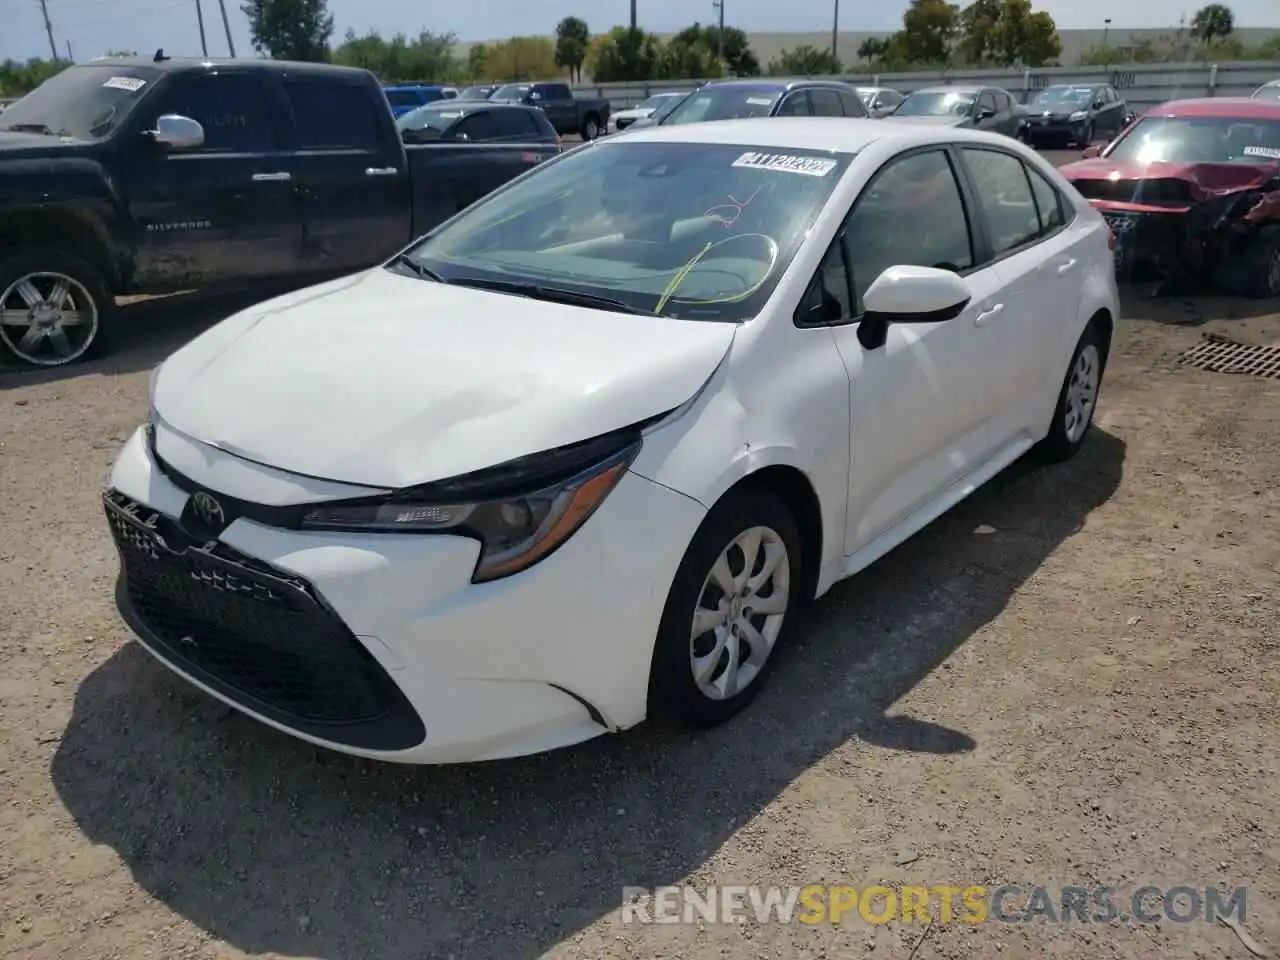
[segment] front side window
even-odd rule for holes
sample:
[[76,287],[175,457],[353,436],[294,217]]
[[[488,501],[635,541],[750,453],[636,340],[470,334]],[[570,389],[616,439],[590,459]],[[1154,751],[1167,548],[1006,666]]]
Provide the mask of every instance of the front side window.
[[973,93],[943,92],[931,92],[923,91],[909,94],[895,112],[895,116],[969,116],[973,112],[975,97]]
[[696,320],[743,321],[755,315],[767,300],[850,163],[852,154],[715,144],[634,141],[624,138],[568,153],[490,195],[410,249],[408,259],[452,284],[512,283],[556,288],[614,301],[618,309]]
[[855,205],[846,225],[846,241],[854,282],[858,313],[866,290],[885,269],[897,265],[915,265],[962,271],[975,265],[965,206],[950,162],[944,150],[928,150],[892,160],[876,175]]
[[1103,153],[1109,159],[1143,164],[1157,162],[1194,163],[1225,163],[1238,162],[1263,163],[1280,159],[1280,120],[1221,117],[1144,117]]
[[987,149],[963,147],[961,152],[974,180],[978,201],[989,227],[994,254],[998,256],[1032,241],[1040,235],[1041,229],[1037,208],[1023,163],[1012,155]]
[[277,145],[275,128],[262,86],[257,76],[246,74],[193,74],[173,78],[172,85],[164,91],[158,113],[163,114],[179,114],[198,121],[204,129],[205,140],[200,150],[206,152],[242,153],[274,149]]
[[839,97],[835,91],[827,89],[814,89],[808,92],[814,116],[844,117],[844,113]]
[[663,119],[663,124],[681,124],[707,121],[770,116],[783,92],[778,89],[734,86],[709,86],[697,91],[686,98]]
[[1063,226],[1066,221],[1066,202],[1056,188],[1038,171],[1028,164],[1026,170],[1030,180],[1040,222],[1041,234],[1045,235]]
[[52,77],[0,113],[0,129],[81,140],[100,140],[112,134],[160,78],[161,72],[152,68],[104,64],[71,67]]

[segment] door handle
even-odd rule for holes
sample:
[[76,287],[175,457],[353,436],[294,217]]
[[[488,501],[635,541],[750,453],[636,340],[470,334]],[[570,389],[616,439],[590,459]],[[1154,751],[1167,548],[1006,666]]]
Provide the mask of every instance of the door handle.
[[1059,266],[1057,271],[1059,275],[1064,275],[1074,268],[1077,262],[1076,258],[1072,258]]
[[292,180],[292,174],[288,172],[273,172],[271,173],[259,173],[253,174],[252,179],[255,182],[283,182]]
[[393,176],[399,173],[397,168],[393,166],[392,167],[372,168],[374,167],[366,168],[365,175],[370,177],[379,176]]
[[974,321],[974,325],[980,327],[984,325],[993,317],[1002,312],[1003,308],[1003,304],[998,304],[978,314]]

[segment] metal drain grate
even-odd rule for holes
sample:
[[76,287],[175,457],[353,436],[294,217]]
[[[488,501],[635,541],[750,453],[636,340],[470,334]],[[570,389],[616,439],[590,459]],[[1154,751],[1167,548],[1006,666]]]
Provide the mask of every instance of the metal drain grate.
[[1280,379],[1280,346],[1265,346],[1241,343],[1216,334],[1205,334],[1203,341],[1181,355],[1177,362],[1213,372],[1250,375],[1267,378]]

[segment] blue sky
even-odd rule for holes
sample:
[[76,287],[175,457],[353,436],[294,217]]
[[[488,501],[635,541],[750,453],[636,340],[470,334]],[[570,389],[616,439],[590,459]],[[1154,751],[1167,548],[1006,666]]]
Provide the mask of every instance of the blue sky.
[[[453,31],[463,40],[479,40],[514,34],[550,33],[559,17],[595,10],[586,18],[594,33],[628,21],[630,0],[538,0],[480,0],[467,4],[433,4],[434,10],[419,0],[330,0],[338,37],[347,29],[415,33],[419,30]],[[161,46],[172,55],[200,54],[194,0],[47,0],[59,51],[67,40],[78,60],[119,48],[150,52]],[[1104,17],[1113,17],[1112,29],[1172,25],[1185,13],[1188,19],[1199,4],[1162,0],[1039,0],[1036,8],[1048,10],[1061,28],[1101,28]],[[829,30],[832,0],[726,0],[726,21],[749,31],[769,32]],[[0,37],[0,59],[49,55],[49,48],[38,0],[5,0],[5,30]],[[658,32],[674,31],[696,19],[711,23],[716,15],[709,0],[702,4],[685,0],[639,0],[639,25]],[[885,0],[871,5],[862,0],[843,0],[842,29],[874,31],[896,29],[907,0]],[[1280,3],[1275,0],[1237,0],[1231,4],[1239,26],[1280,27]],[[202,0],[211,56],[228,53],[216,0]],[[250,52],[246,19],[239,9],[240,0],[226,0],[238,55]]]

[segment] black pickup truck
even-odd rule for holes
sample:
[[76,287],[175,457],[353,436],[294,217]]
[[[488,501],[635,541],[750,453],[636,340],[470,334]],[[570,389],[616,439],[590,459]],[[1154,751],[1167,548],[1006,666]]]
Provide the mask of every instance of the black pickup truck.
[[167,59],[158,51],[155,58],[115,58],[73,65],[0,114],[0,357],[31,366],[56,367],[108,349],[116,295],[245,286],[259,280],[349,273],[375,265],[482,196],[561,151],[557,143],[441,142],[405,148],[377,79],[367,70],[253,59],[217,61]]
[[611,110],[609,100],[577,98],[567,84],[556,82],[521,82],[505,84],[493,92],[489,98],[492,102],[518,103],[539,108],[545,112],[559,134],[580,135],[584,141],[594,140],[607,130]]

